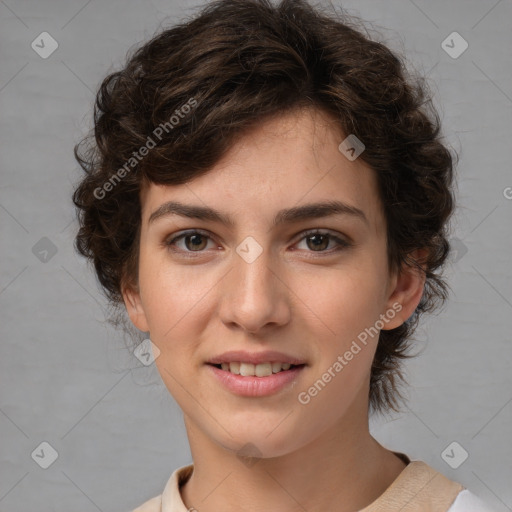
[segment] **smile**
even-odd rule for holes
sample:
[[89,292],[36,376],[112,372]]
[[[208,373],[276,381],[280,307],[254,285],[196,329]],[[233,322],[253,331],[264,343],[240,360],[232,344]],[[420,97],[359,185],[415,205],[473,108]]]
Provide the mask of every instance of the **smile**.
[[226,362],[217,364],[209,363],[205,365],[210,371],[215,380],[225,389],[236,395],[247,397],[262,397],[272,395],[290,388],[300,376],[306,366],[305,364],[294,365],[290,363],[269,362],[265,363]]
[[302,366],[300,365],[293,365],[289,363],[273,362],[268,362],[256,364],[243,362],[228,362],[215,365],[218,368],[236,375],[246,376],[267,377],[273,374],[288,370],[296,366]]

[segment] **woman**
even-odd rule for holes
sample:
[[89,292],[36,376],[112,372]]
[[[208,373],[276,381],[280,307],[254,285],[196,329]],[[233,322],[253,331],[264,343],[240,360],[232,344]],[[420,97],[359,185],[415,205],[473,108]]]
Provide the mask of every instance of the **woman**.
[[296,511],[484,511],[490,509],[459,484],[449,480],[424,463],[383,447],[369,434],[368,414],[399,406],[400,365],[419,317],[446,299],[446,286],[440,272],[448,254],[447,224],[454,206],[452,187],[453,158],[440,139],[439,121],[420,82],[409,77],[401,60],[384,45],[367,38],[350,18],[332,18],[302,1],[222,0],[208,4],[196,18],[160,33],[133,54],[123,69],[106,77],[97,96],[94,139],[77,146],[76,157],[87,173],[73,197],[80,212],[79,251],[94,262],[97,275],[112,303],[125,307],[132,324],[150,336],[154,359],[164,383],[183,411],[193,463],[173,472],[162,494],[135,509],[139,512],[262,510]]

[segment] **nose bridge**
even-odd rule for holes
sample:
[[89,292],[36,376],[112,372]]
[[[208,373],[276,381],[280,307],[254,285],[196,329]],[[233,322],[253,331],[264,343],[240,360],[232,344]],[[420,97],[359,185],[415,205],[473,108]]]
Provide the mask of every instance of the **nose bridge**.
[[269,249],[262,246],[252,237],[247,237],[236,247],[236,254],[233,252],[232,270],[227,276],[222,295],[222,305],[221,312],[222,320],[227,324],[237,324],[246,331],[255,332],[268,324],[283,324],[289,320],[289,309],[286,294],[286,288],[277,276],[279,269],[279,264],[272,255]]

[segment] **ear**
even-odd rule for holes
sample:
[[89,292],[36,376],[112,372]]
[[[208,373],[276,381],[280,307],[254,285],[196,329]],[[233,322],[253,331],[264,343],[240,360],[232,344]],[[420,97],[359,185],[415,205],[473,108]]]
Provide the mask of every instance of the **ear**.
[[420,265],[423,270],[421,270],[415,266],[403,265],[401,269],[391,278],[390,293],[387,303],[388,312],[392,308],[397,314],[385,324],[384,330],[389,330],[400,326],[413,314],[421,299],[423,293],[425,282],[425,275],[424,271],[426,266],[423,262],[428,253],[427,249],[417,249],[409,254],[410,259],[414,260]]
[[123,286],[122,293],[126,309],[131,321],[138,330],[145,332],[149,332],[149,327],[141,299],[139,291],[134,289],[132,286],[126,285],[128,286]]

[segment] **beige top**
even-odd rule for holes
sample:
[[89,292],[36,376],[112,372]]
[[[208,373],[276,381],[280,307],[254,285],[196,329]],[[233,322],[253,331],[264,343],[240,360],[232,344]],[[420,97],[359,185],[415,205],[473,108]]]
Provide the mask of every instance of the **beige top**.
[[[409,512],[447,512],[460,492],[464,489],[462,485],[448,479],[422,461],[416,461],[410,462],[408,458],[402,454],[396,454],[409,463],[406,467],[380,497],[360,512],[388,512],[392,511]],[[183,512],[194,511],[193,507],[188,510],[182,500],[179,489],[188,479],[193,471],[193,464],[189,464],[174,471],[167,483],[162,494],[153,498],[137,508],[132,512]]]

